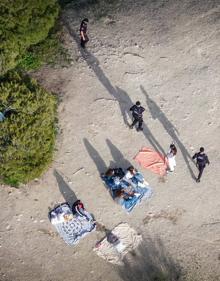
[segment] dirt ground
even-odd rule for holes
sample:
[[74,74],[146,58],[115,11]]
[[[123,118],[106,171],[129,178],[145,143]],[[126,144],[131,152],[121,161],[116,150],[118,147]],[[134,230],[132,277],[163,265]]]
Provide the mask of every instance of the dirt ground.
[[[73,58],[72,66],[68,68],[45,68],[34,75],[43,86],[60,94],[59,114],[60,132],[58,136],[56,155],[50,169],[40,178],[18,189],[2,186],[0,190],[0,281],[58,281],[71,280],[75,281],[164,280],[156,277],[164,270],[167,274],[167,280],[215,281],[220,280],[220,153],[219,139],[220,135],[220,104],[219,100],[220,78],[220,8],[218,0],[208,1],[178,0],[162,1],[129,1],[117,2],[116,8],[98,20],[94,21],[94,11],[76,11],[69,5],[63,15],[65,27],[65,40]],[[144,243],[134,256],[126,260],[124,267],[114,266],[96,256],[92,249],[97,241],[104,235],[100,232],[94,232],[83,239],[74,248],[65,244],[48,220],[48,210],[58,203],[75,197],[82,199],[88,211],[93,213],[97,221],[111,229],[121,222],[126,222],[144,236]],[[126,169],[129,163],[136,166],[143,174],[154,190],[154,194],[152,198],[135,209],[129,215],[112,201],[99,176],[109,166],[120,166]],[[172,175],[168,175],[165,182],[160,182],[157,176],[137,166],[133,158],[142,146],[149,146],[165,153],[173,140],[178,148],[176,171]],[[194,179],[198,172],[190,157],[202,146],[204,146],[212,164],[205,169],[201,183],[196,183]],[[129,130],[128,125],[131,121],[129,108],[138,99],[146,109],[144,116],[144,131]],[[82,51],[78,45],[78,32],[80,20],[87,16],[90,20],[88,28],[90,39],[86,50]],[[55,176],[54,169],[58,170],[59,176]]]

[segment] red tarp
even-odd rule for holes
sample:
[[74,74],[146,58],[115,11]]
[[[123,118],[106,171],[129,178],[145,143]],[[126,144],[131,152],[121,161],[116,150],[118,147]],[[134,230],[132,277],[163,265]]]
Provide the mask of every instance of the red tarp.
[[163,176],[166,174],[167,166],[167,161],[165,156],[147,147],[143,147],[134,158],[134,159],[138,164],[144,168],[148,169],[155,173],[161,175],[159,176]]

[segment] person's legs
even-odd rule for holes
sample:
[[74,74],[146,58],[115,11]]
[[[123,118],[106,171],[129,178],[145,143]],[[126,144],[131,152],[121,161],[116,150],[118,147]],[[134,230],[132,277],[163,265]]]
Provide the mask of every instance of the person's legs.
[[130,128],[133,128],[135,125],[139,120],[134,118],[134,119],[131,125],[130,124]]
[[143,119],[142,118],[138,120],[139,124],[138,122],[138,130],[143,130],[142,123],[143,125]]
[[198,169],[199,169],[199,173],[198,177],[196,181],[199,182],[200,182],[200,179],[203,173],[203,171],[205,167],[206,166],[199,166]]
[[82,48],[85,48],[85,40],[84,42],[83,38],[81,38],[81,43],[80,44]]

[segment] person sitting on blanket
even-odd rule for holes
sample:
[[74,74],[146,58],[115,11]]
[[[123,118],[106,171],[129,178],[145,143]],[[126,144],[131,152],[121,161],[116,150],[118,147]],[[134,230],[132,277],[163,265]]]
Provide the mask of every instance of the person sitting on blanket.
[[142,174],[136,170],[133,166],[129,166],[127,169],[127,171],[124,177],[125,182],[126,181],[133,186],[136,185],[141,184],[145,185],[149,185],[148,182],[146,182]]
[[121,168],[115,169],[109,168],[104,175],[103,173],[102,176],[102,177],[105,182],[107,185],[112,191],[125,188],[129,186],[129,183],[123,180],[122,177],[124,174],[123,170]]
[[119,198],[123,198],[124,200],[128,200],[132,198],[135,194],[133,191],[127,191],[123,189],[119,189],[121,190],[116,190],[115,193],[115,199],[117,200]]
[[86,211],[82,202],[80,201],[82,200],[78,200],[73,204],[72,209],[73,214],[76,214],[82,217],[84,217],[89,221],[95,223],[95,221],[93,217],[90,213]]

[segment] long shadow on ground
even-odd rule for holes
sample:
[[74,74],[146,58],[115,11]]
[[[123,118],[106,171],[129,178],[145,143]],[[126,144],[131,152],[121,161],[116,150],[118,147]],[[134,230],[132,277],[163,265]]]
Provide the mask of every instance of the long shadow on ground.
[[104,173],[107,169],[107,167],[104,161],[98,152],[85,137],[83,140],[83,141],[87,151],[91,158],[94,162],[96,166],[99,173]]
[[59,189],[65,200],[69,205],[71,208],[76,201],[77,201],[77,197],[75,193],[73,191],[65,181],[63,178],[63,177],[55,168],[54,173],[54,175],[56,178],[58,185]]
[[179,148],[183,156],[185,162],[187,166],[192,178],[194,179],[196,178],[194,173],[190,165],[190,161],[193,165],[194,164],[192,160],[191,156],[183,144],[180,140],[178,136],[178,131],[175,127],[169,120],[160,108],[156,103],[156,102],[151,99],[142,85],[141,84],[140,88],[142,92],[145,96],[146,98],[146,102],[153,119],[157,119],[162,125],[166,131],[175,142]]
[[114,162],[113,161],[110,165],[110,167],[116,166],[114,167],[119,167],[119,166],[123,168],[124,169],[128,168],[128,167],[133,165],[126,159],[124,157],[120,150],[108,139],[107,138],[106,142],[109,148]]
[[[99,62],[97,58],[90,52],[86,49],[81,48],[78,34],[73,30],[67,20],[63,18],[63,21],[69,33],[75,41],[78,47],[78,49],[81,54],[81,55],[88,65],[91,70],[93,71],[100,82],[106,89],[110,95],[114,97],[118,102],[125,125],[129,125],[128,119],[127,116],[128,116],[130,112],[129,110],[133,103],[128,94],[123,90],[118,87],[115,88],[112,84],[99,65]],[[144,122],[143,127],[143,132],[145,136],[153,147],[154,147],[154,149],[164,154],[165,154],[165,152],[159,143],[153,135],[150,130]]]
[[123,261],[125,266],[118,267],[118,272],[120,277],[125,281],[179,281],[182,273],[181,267],[173,260],[167,251],[166,251],[162,242],[160,239],[155,240],[149,239],[144,239],[138,249],[126,255]]

